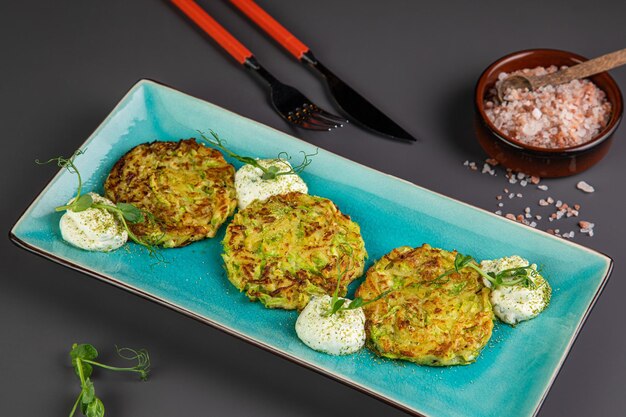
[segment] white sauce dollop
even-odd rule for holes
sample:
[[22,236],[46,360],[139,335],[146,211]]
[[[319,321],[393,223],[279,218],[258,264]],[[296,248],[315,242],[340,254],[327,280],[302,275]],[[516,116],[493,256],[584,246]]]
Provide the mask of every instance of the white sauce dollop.
[[[534,288],[528,288],[521,285],[507,286],[500,286],[492,288],[490,299],[496,316],[502,321],[509,324],[514,325],[520,322],[534,318],[544,310],[549,304],[551,295],[551,288],[547,281],[537,272],[536,264],[532,264],[531,267],[530,279],[535,283]],[[487,273],[492,272],[496,274],[504,270],[512,268],[523,267],[529,265],[528,261],[518,256],[512,256],[493,260],[481,261],[481,268]],[[485,286],[492,287],[492,284],[484,278]]]
[[[308,193],[308,188],[304,181],[296,174],[285,175],[281,175],[271,180],[262,180],[263,170],[248,164],[241,167],[235,174],[235,185],[237,196],[239,209],[242,210],[255,200],[265,200],[271,196],[293,192]],[[272,166],[278,167],[280,172],[286,172],[290,171],[291,167],[290,163],[283,159],[259,159],[258,163],[265,168]]]
[[[59,225],[63,239],[74,246],[86,250],[107,252],[117,249],[126,243],[128,239],[128,235],[122,224],[113,214],[106,210],[98,208],[89,208],[83,211],[77,212],[67,210],[61,218]],[[112,201],[95,193],[89,193],[95,203],[114,205]],[[72,200],[67,204],[71,204]]]
[[330,316],[326,316],[331,306],[332,297],[327,295],[313,297],[297,318],[295,329],[298,336],[306,345],[315,350],[332,355],[344,355],[356,352],[363,347],[366,339],[365,326],[365,316],[362,308],[340,311]]

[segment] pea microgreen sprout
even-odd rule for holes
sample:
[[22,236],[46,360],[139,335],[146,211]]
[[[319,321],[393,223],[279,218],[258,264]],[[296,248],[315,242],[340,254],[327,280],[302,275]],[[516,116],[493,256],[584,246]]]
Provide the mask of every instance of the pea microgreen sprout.
[[131,240],[147,249],[151,255],[163,262],[162,256],[158,254],[156,246],[150,242],[140,238],[132,232],[128,224],[129,223],[133,224],[142,223],[147,220],[154,222],[156,220],[152,214],[129,203],[118,202],[114,205],[99,203],[95,202],[90,194],[82,194],[82,177],[74,162],[76,157],[83,154],[83,150],[79,149],[72,154],[69,158],[60,157],[52,158],[43,162],[36,160],[35,162],[41,165],[56,162],[57,166],[64,168],[69,172],[76,175],[78,180],[76,195],[69,204],[56,207],[55,211],[59,212],[69,210],[76,212],[80,212],[92,208],[105,210],[113,214],[119,219]]
[[95,395],[95,389],[91,378],[94,366],[112,371],[137,373],[142,381],[146,381],[149,375],[150,363],[150,358],[148,352],[144,349],[136,350],[129,348],[116,348],[117,353],[121,358],[131,361],[136,361],[136,365],[131,367],[117,367],[108,365],[95,361],[98,356],[98,352],[94,346],[89,344],[78,344],[74,343],[70,352],[71,363],[77,376],[79,377],[81,385],[81,390],[70,412],[69,417],[73,417],[79,405],[83,415],[87,417],[103,417],[105,413],[103,402]]
[[457,253],[454,263],[454,268],[446,271],[433,281],[436,281],[454,272],[459,272],[463,269],[469,267],[477,272],[495,286],[511,286],[520,285],[525,287],[534,288],[535,284],[532,278],[536,273],[530,264],[522,267],[517,267],[504,270],[496,274],[492,272],[486,273],[471,256]]
[[341,311],[352,310],[365,306],[379,300],[391,292],[391,290],[386,291],[371,300],[365,301],[360,297],[356,297],[346,305],[347,300],[343,298],[339,298],[339,291],[341,279],[349,267],[353,259],[352,257],[353,249],[348,245],[342,246],[343,252],[349,256],[348,264],[345,269],[341,270],[340,264],[338,264],[337,283],[334,293],[333,293],[330,305],[331,307],[326,316],[331,316],[336,313]]
[[303,151],[299,152],[304,156],[302,162],[298,165],[293,167],[285,161],[291,160],[291,156],[286,152],[279,153],[277,157],[276,163],[284,165],[282,167],[275,165],[271,165],[267,167],[262,166],[256,158],[238,155],[226,147],[226,141],[220,138],[215,131],[209,130],[212,138],[205,136],[203,132],[199,131],[198,132],[203,140],[213,147],[217,148],[232,158],[245,164],[251,165],[259,169],[263,172],[260,179],[267,180],[271,180],[275,179],[279,176],[288,175],[298,175],[312,162],[311,158],[319,153],[319,148],[314,153],[308,154]]

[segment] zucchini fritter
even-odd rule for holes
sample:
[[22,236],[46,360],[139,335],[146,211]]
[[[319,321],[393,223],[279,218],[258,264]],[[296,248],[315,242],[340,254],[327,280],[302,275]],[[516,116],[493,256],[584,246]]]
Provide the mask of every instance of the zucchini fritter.
[[441,277],[443,273],[453,268],[456,253],[433,248],[426,244],[419,248],[401,247],[393,250],[378,261],[368,270],[366,279],[355,294],[367,301],[388,290],[392,290],[388,295],[364,307],[366,319],[367,346],[381,356],[396,359],[402,359],[424,365],[436,366],[461,365],[473,362],[491,337],[494,317],[489,300],[489,289],[485,287],[479,274],[469,268]]
[[256,200],[245,209],[237,213],[228,227],[223,241],[224,251],[223,257],[228,277],[232,284],[254,301],[259,299],[267,308],[303,309],[312,295],[332,294],[336,288],[339,271],[342,275],[339,294],[345,295],[348,284],[363,273],[366,252],[359,226],[346,215],[341,213],[332,201],[324,198],[294,192],[273,196],[264,201]]
[[234,185],[234,167],[226,162],[220,152],[197,143],[194,138],[175,142],[155,142],[138,145],[125,154],[113,167],[104,185],[106,197],[115,202],[130,203],[153,214],[156,221],[130,224],[131,231],[156,245],[167,247],[183,246],[195,241],[214,236],[220,226],[234,211],[237,203]]

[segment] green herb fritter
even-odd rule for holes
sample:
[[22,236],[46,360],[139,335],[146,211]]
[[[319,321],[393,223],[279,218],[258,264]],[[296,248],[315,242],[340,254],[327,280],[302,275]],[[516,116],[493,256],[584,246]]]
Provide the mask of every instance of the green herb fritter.
[[156,245],[167,247],[179,247],[201,239],[213,237],[222,223],[234,212],[237,203],[234,185],[234,167],[227,163],[220,152],[197,143],[194,138],[175,142],[155,142],[138,145],[125,154],[113,167],[104,185],[106,197],[115,202],[130,203],[154,216],[154,221],[147,221],[130,225],[133,232]]
[[224,251],[223,257],[228,277],[232,284],[254,301],[259,300],[268,308],[303,309],[312,295],[333,294],[337,285],[338,273],[342,273],[339,294],[345,295],[348,284],[363,273],[366,252],[359,226],[346,215],[341,213],[332,201],[324,198],[294,192],[275,196],[263,201],[255,201],[242,211],[238,212],[228,227],[223,241]]
[[391,290],[387,295],[376,301],[363,307],[366,317],[367,346],[381,356],[394,359],[402,359],[425,365],[438,366],[467,364],[473,362],[491,337],[494,317],[489,300],[489,289],[485,287],[479,274],[471,268],[455,271],[455,253],[424,245],[417,248],[404,247],[396,248],[376,262],[368,271],[365,280],[355,293],[366,301],[374,299],[382,293]]

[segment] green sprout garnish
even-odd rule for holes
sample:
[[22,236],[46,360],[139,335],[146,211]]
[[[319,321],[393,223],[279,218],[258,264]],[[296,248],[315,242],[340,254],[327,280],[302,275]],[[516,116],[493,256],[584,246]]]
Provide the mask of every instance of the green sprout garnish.
[[119,202],[114,205],[99,203],[95,202],[90,194],[82,194],[82,178],[74,162],[76,157],[83,154],[83,150],[79,149],[72,154],[69,158],[60,157],[52,158],[46,161],[42,162],[37,159],[36,163],[42,165],[56,162],[57,166],[64,168],[69,172],[77,176],[78,182],[76,195],[69,204],[56,207],[55,211],[59,212],[69,210],[75,212],[79,212],[84,211],[90,208],[105,210],[115,215],[120,221],[131,240],[147,249],[151,255],[163,262],[162,256],[157,251],[157,247],[150,242],[140,238],[132,232],[128,224],[133,224],[142,223],[148,220],[152,222],[156,221],[155,217],[147,211],[138,208],[132,204]]
[[246,156],[242,156],[233,152],[226,147],[226,141],[222,139],[213,130],[209,130],[212,138],[208,137],[203,132],[198,131],[202,140],[206,142],[211,146],[217,148],[232,158],[245,164],[251,165],[259,169],[263,172],[261,179],[266,180],[271,180],[275,179],[279,176],[288,175],[299,175],[312,161],[311,157],[318,155],[319,149],[311,154],[301,151],[303,158],[302,162],[293,168],[287,161],[291,160],[291,156],[286,152],[279,153],[275,162],[283,166],[273,165],[266,168],[261,165],[256,158]]
[[498,273],[489,272],[489,273],[484,272],[477,262],[470,256],[457,253],[454,263],[454,268],[447,270],[430,283],[440,281],[452,273],[460,273],[461,270],[469,267],[477,272],[495,286],[511,286],[520,285],[527,288],[535,288],[535,281],[532,279],[536,273],[530,264],[522,267],[509,268]]
[[116,367],[100,363],[95,361],[98,356],[98,352],[94,346],[89,344],[78,344],[74,343],[70,352],[71,363],[77,376],[79,377],[81,385],[81,391],[70,412],[69,417],[73,417],[79,405],[83,415],[87,417],[104,417],[105,411],[102,401],[95,394],[95,389],[91,377],[94,366],[113,371],[122,372],[130,372],[139,374],[141,380],[146,381],[148,377],[150,366],[150,360],[148,352],[144,349],[136,350],[129,348],[116,348],[117,353],[121,358],[131,361],[136,361],[136,365],[132,367]]
[[346,305],[347,300],[343,298],[339,299],[339,290],[342,276],[348,271],[353,259],[352,255],[353,253],[353,248],[346,244],[347,245],[341,246],[343,252],[349,256],[349,262],[345,269],[342,270],[340,265],[338,262],[337,273],[337,284],[330,303],[331,309],[327,312],[326,316],[331,316],[336,313],[341,311],[352,310],[368,305],[386,296],[392,290],[385,291],[373,299],[372,300],[364,301],[362,297],[356,297]]
[[[495,286],[511,286],[520,285],[527,288],[536,288],[536,284],[532,278],[536,275],[536,271],[530,265],[507,269],[496,274],[492,272],[488,273],[484,272],[477,263],[471,256],[457,253],[454,263],[454,267],[445,271],[435,279],[428,281],[421,281],[411,285],[434,284],[446,284],[449,280],[448,276],[454,273],[458,273],[465,268],[471,268],[477,272]],[[347,269],[343,271],[338,266],[338,276],[337,285],[331,301],[331,308],[327,314],[329,316],[340,311],[356,309],[375,302],[385,297],[392,292],[399,290],[397,289],[392,289],[384,291],[372,300],[364,301],[361,297],[357,297],[346,306],[346,299],[339,299],[338,294],[341,278]],[[461,287],[458,286],[453,289],[458,294],[468,283],[464,283]]]

